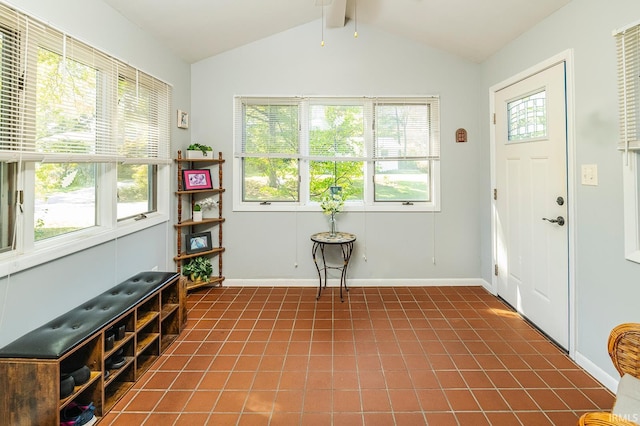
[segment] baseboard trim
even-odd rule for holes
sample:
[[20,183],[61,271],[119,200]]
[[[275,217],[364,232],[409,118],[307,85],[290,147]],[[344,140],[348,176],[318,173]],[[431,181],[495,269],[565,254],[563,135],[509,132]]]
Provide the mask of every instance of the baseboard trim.
[[615,394],[617,390],[619,379],[618,377],[614,377],[609,374],[599,367],[586,357],[580,353],[581,352],[576,351],[575,358],[576,363],[579,365],[606,387]]
[[[467,278],[465,279],[348,279],[347,284],[351,287],[417,287],[421,286],[425,287],[444,286],[481,286],[489,289],[490,285],[485,280],[477,278]],[[224,286],[239,287],[318,287],[318,279],[227,279],[223,283]],[[328,281],[328,286],[339,286],[339,280],[330,278]]]

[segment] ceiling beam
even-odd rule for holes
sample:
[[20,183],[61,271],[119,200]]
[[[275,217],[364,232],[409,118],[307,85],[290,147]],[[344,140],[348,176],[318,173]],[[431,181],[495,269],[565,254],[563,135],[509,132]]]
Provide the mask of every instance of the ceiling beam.
[[344,27],[346,22],[346,6],[347,0],[333,0],[327,7],[325,11],[326,21],[326,28],[335,28]]

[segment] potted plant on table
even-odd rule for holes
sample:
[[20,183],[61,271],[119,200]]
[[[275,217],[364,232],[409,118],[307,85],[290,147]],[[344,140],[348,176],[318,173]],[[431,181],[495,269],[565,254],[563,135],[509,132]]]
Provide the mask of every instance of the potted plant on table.
[[187,159],[208,158],[211,151],[212,153],[212,147],[210,146],[198,143],[193,143],[188,146],[187,151]]
[[196,282],[208,282],[213,272],[213,268],[211,262],[209,258],[203,256],[199,256],[191,259],[182,269],[182,274],[188,277],[191,281]]

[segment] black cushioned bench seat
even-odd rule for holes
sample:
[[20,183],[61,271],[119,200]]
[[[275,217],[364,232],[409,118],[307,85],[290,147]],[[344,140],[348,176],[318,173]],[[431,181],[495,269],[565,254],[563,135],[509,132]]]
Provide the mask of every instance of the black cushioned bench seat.
[[172,272],[149,271],[140,273],[119,284],[114,287],[12,342],[0,349],[0,357],[9,358],[37,358],[54,359],[59,358],[89,337],[132,308],[142,300],[166,284],[178,278],[179,274]]

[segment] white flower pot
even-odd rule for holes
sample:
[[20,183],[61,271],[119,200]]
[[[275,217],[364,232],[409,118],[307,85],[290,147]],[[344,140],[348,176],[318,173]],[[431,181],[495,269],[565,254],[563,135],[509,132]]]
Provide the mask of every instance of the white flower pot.
[[195,222],[199,222],[203,220],[202,211],[194,211],[193,214],[193,221]]
[[209,156],[205,157],[203,152],[199,150],[188,150],[186,151],[187,157],[187,159],[195,159],[210,158],[208,157]]

